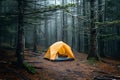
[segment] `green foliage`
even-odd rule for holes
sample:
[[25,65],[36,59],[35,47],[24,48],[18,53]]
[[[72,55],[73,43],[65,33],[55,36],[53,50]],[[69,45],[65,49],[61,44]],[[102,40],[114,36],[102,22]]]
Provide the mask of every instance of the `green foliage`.
[[115,21],[111,21],[99,22],[95,22],[95,24],[101,27],[101,26],[106,25],[119,24],[120,24],[120,20],[113,20]]
[[53,5],[46,7],[40,9],[39,11],[39,9],[36,11],[32,13],[42,13],[51,11],[55,11],[61,9],[65,9],[69,7],[75,7],[76,5],[77,4],[73,4],[69,3],[70,4],[62,5]]
[[52,5],[53,6],[49,6],[48,9],[52,10],[56,10],[58,6]]
[[108,20],[112,20],[110,19],[115,20],[116,20],[120,19],[120,15],[118,14],[120,14],[120,10],[119,9],[120,5],[118,4],[120,4],[120,0],[106,0],[106,17]]
[[62,5],[52,5],[47,7],[46,9],[53,10],[61,9],[65,9],[69,7],[75,7],[77,5],[73,4],[69,3],[70,4]]
[[23,64],[25,68],[26,70],[27,68],[27,71],[33,74],[37,73],[36,72],[35,68],[27,63],[25,61]]
[[94,58],[90,58],[89,57],[88,62],[90,65],[93,65],[98,61]]
[[105,35],[101,35],[102,40],[106,41],[111,40],[120,40],[120,36],[116,34],[107,34]]
[[70,10],[66,9],[64,9],[65,12],[70,13]]

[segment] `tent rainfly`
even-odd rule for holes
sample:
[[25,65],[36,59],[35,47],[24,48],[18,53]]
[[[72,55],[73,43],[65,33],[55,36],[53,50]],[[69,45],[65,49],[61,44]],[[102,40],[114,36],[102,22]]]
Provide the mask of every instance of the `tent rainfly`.
[[56,60],[60,61],[63,60],[61,61],[68,60],[74,60],[75,58],[72,51],[70,46],[69,46],[65,43],[63,41],[59,41],[57,42],[56,42],[52,45],[51,45],[47,51],[44,56],[44,58],[49,60],[56,61]]

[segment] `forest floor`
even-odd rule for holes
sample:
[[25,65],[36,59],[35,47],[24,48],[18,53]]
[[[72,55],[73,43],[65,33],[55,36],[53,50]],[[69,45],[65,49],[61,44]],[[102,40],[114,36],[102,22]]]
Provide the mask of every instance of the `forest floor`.
[[[34,53],[30,51],[25,51],[25,62],[27,62],[33,66],[34,66],[37,72],[38,73],[32,74],[29,73],[23,69],[20,69],[14,66],[9,63],[10,64],[4,64],[7,62],[0,60],[2,62],[2,66],[0,62],[0,80],[101,80],[110,80],[114,79],[116,80],[120,80],[120,60],[104,59],[104,61],[97,61],[99,62],[90,61],[86,60],[87,54],[86,54],[75,52],[74,51],[75,59],[74,61],[69,61],[55,62],[43,59],[44,53],[43,51],[42,54],[36,53]],[[0,51],[0,54],[4,53],[3,52],[1,53]],[[13,52],[9,52],[9,54],[11,53]],[[23,78],[25,79],[22,79]]]

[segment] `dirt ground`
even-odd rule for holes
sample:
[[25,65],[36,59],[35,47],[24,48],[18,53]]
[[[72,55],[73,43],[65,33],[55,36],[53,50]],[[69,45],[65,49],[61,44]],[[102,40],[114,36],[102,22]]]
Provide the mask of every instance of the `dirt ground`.
[[[33,66],[34,66],[37,72],[36,74],[31,74],[24,70],[25,69],[20,69],[14,66],[11,66],[11,64],[7,64],[6,66],[1,66],[0,64],[0,80],[23,80],[22,78],[24,78],[24,80],[113,80],[120,80],[120,60],[104,59],[104,61],[100,61],[95,63],[92,63],[86,60],[87,54],[86,54],[75,52],[74,51],[75,59],[74,61],[69,61],[55,62],[44,59],[43,58],[45,52],[42,52],[42,54],[36,53],[34,53],[30,51],[25,51],[25,60],[23,61],[27,62]],[[11,53],[10,51],[9,53]]]
[[[92,80],[96,77],[111,76],[118,76],[116,77],[120,76],[120,68],[116,66],[119,64],[120,64],[120,61],[108,60],[109,59],[104,60],[107,61],[106,63],[101,62],[101,61],[91,64],[90,62],[86,60],[87,54],[80,53],[76,52],[74,52],[75,57],[76,57],[74,61],[69,61],[55,62],[43,59],[44,53],[44,51],[42,54],[38,55],[31,52],[26,52],[29,53],[29,58],[27,54],[26,59],[25,61],[36,67],[40,67],[42,69],[38,69],[37,71],[39,74],[42,70],[43,71],[48,74],[47,75],[46,77],[46,74],[45,76],[43,75],[45,78],[47,78],[47,77],[48,75],[48,78],[49,79],[43,79],[46,80]],[[33,55],[30,56],[30,54],[31,54]],[[107,62],[108,62],[109,62],[108,64]],[[39,78],[38,80],[40,80]]]

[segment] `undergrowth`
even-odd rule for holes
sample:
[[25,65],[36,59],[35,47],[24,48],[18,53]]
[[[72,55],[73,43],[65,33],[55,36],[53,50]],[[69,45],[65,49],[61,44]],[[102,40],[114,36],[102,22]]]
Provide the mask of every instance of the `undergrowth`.
[[92,65],[96,64],[97,60],[94,58],[90,58],[89,60],[88,58],[88,62],[91,66]]
[[35,68],[26,62],[23,63],[23,64],[26,70],[31,73],[33,74],[37,73],[36,72]]

